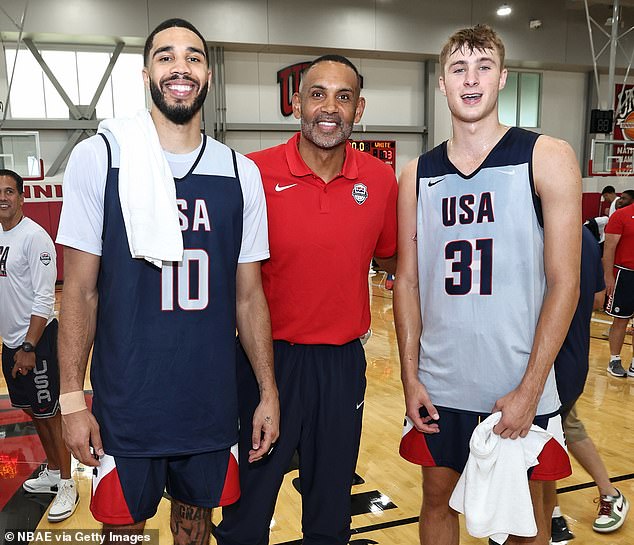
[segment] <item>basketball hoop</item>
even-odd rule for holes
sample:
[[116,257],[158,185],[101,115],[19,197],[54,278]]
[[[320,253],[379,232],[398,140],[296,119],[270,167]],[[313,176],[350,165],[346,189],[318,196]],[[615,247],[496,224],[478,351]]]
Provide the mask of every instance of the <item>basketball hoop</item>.
[[630,177],[634,176],[634,140],[602,140],[592,139],[591,156],[588,165],[588,170],[589,176],[624,177]]

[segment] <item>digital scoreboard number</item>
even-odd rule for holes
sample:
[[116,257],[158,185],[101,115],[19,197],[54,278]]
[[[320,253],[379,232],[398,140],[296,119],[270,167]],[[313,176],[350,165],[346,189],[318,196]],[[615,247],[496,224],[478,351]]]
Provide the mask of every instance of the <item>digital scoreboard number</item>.
[[351,140],[350,142],[352,147],[362,152],[369,153],[391,167],[392,167],[395,172],[396,147],[396,141],[392,140]]

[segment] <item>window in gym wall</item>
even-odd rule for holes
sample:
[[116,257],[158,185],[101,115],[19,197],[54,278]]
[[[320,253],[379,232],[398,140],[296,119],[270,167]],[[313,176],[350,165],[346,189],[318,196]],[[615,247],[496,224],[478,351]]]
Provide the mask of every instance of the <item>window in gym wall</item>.
[[[70,118],[68,107],[28,49],[20,49],[9,101],[12,118],[49,118],[66,119]],[[44,50],[41,55],[74,104],[89,105],[110,60],[111,54],[107,52],[85,51],[80,52]],[[143,65],[143,55],[135,53],[121,53],[98,101],[95,115],[100,119],[114,116],[127,116],[146,106],[145,94],[141,72]],[[16,53],[16,49],[5,49],[8,77],[10,77]]]
[[[35,59],[28,50],[21,50],[15,68],[10,99],[10,105],[13,117],[26,118],[46,118],[43,77],[42,70]],[[7,49],[5,55],[9,77],[13,68],[16,50]]]
[[123,54],[122,52],[114,68],[111,76],[114,111],[114,115],[118,117],[130,117],[137,111],[147,105],[145,94],[145,89],[142,78],[143,60],[143,54]]
[[[79,96],[79,104],[88,106],[91,103],[95,92],[110,61],[110,54],[105,52],[101,53],[97,52],[77,52],[77,65]],[[100,118],[113,117],[112,85],[109,80],[105,86],[97,103],[96,110],[96,117]]]
[[500,92],[499,101],[499,116],[502,123],[508,125],[529,128],[538,128],[540,121],[541,74],[530,72],[515,72],[509,71],[505,88]]
[[[76,56],[75,52],[69,51],[42,51],[42,56],[47,64],[62,86],[67,94],[74,104],[79,104],[79,98],[77,82],[77,69]],[[44,75],[40,68],[40,76],[43,81],[45,97],[46,118],[54,118],[69,119],[69,109],[48,78]],[[32,54],[27,50],[22,51],[18,54],[23,58]],[[13,89],[11,95],[11,100],[13,97]]]

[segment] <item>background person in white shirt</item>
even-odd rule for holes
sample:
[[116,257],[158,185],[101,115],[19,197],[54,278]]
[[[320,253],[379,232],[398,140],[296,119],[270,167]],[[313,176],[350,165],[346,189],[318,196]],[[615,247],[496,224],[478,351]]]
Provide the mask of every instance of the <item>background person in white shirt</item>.
[[0,169],[0,289],[0,335],[3,341],[2,354],[2,366],[12,405],[26,412],[32,419],[48,459],[48,465],[36,478],[28,480],[22,485],[27,492],[57,494],[48,515],[48,521],[56,522],[66,519],[73,513],[79,499],[74,482],[70,474],[70,455],[62,439],[59,406],[59,370],[57,360],[57,322],[54,311],[56,270],[56,258],[54,244],[44,229],[23,214],[23,179],[12,170]]

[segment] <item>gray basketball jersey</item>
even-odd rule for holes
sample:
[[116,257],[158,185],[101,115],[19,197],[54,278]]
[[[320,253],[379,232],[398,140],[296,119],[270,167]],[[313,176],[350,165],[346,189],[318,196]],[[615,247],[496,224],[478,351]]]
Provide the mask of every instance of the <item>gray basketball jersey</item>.
[[[526,369],[546,288],[543,258],[543,231],[540,202],[534,191],[531,162],[534,145],[539,134],[511,127],[478,169],[469,176],[462,175],[448,159],[445,142],[419,158],[417,177],[417,233],[419,289],[423,328],[420,341],[419,376],[436,406],[485,413],[491,412],[496,401],[519,385]],[[560,405],[552,369],[537,410],[537,415],[555,412]]]

